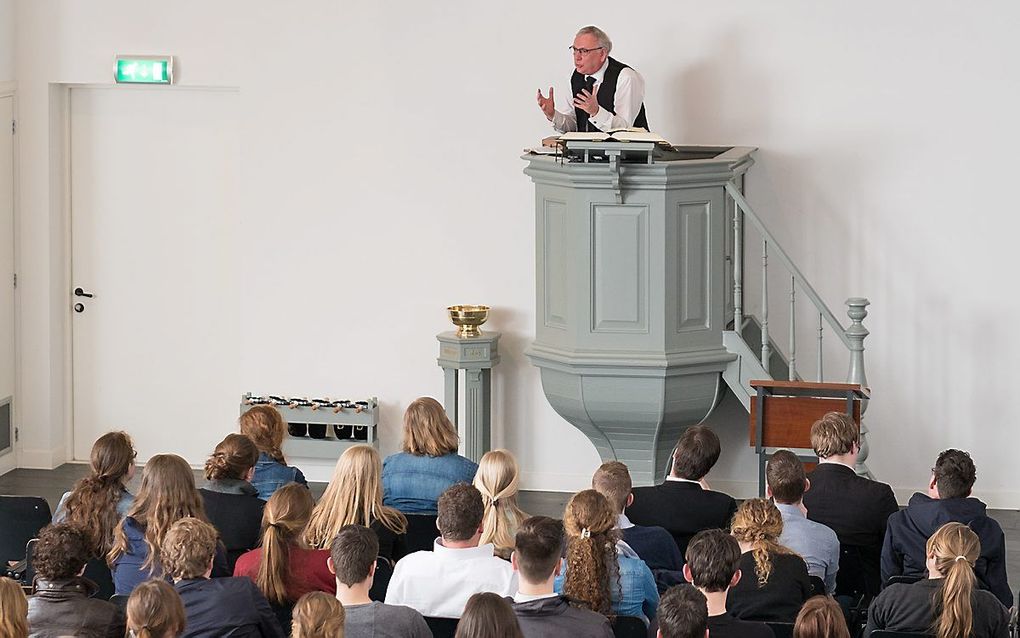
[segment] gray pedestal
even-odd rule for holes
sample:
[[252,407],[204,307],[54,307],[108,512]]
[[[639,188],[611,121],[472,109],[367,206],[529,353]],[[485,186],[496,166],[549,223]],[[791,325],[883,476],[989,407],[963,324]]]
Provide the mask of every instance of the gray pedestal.
[[[445,377],[444,407],[450,420],[462,433],[462,454],[477,462],[491,446],[491,368],[499,362],[498,347],[499,332],[484,332],[479,337],[459,338],[454,330],[436,335],[440,345],[440,354],[437,360],[438,365],[443,368]],[[459,370],[465,370],[465,421],[462,429],[458,422]]]
[[649,484],[663,477],[671,451],[684,428],[702,421],[717,404],[724,387],[720,373],[734,357],[723,345],[722,334],[728,318],[725,312],[728,202],[724,185],[751,167],[751,147],[703,147],[688,149],[666,161],[650,156],[628,161],[628,154],[640,156],[638,145],[604,144],[584,147],[584,161],[566,162],[549,157],[527,156],[526,174],[533,178],[536,194],[536,337],[526,354],[540,370],[544,393],[554,409],[591,440],[604,460],[618,459],[628,464],[635,484]]

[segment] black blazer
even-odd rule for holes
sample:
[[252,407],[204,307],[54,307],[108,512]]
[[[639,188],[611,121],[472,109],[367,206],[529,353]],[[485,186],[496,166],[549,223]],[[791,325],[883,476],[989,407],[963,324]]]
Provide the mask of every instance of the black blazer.
[[178,581],[175,586],[184,604],[186,616],[186,628],[182,638],[209,638],[228,637],[235,638],[282,638],[285,634],[269,604],[251,579],[245,577],[212,579],[198,578]]
[[690,539],[698,532],[707,529],[729,529],[730,522],[737,509],[735,500],[727,494],[703,489],[699,484],[685,481],[666,481],[660,485],[634,488],[633,492],[634,498],[632,505],[626,511],[628,518],[636,525],[663,527],[672,535],[683,557]]

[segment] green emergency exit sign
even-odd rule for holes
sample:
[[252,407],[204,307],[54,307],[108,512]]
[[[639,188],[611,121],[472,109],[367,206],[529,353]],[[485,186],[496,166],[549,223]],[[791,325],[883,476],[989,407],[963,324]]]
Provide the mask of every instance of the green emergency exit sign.
[[120,83],[151,84],[173,84],[173,56],[117,56],[115,63],[115,82]]

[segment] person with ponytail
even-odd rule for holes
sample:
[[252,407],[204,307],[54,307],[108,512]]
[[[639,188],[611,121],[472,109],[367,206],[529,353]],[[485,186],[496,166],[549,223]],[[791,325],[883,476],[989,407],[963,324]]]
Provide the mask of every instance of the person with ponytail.
[[283,627],[289,626],[291,609],[296,601],[308,592],[319,591],[335,594],[336,582],[327,565],[330,551],[307,548],[303,537],[315,503],[308,489],[296,483],[290,483],[277,490],[266,504],[262,520],[262,546],[239,556],[233,572],[235,577],[243,576],[252,579],[269,602]]
[[258,493],[250,482],[259,453],[256,447],[248,437],[233,432],[219,443],[205,465],[205,477],[208,481],[199,490],[209,521],[217,530],[226,548],[228,568],[232,574],[237,557],[258,545],[265,502],[258,498]]
[[251,482],[257,491],[260,499],[267,501],[277,489],[290,482],[295,482],[307,487],[307,481],[300,469],[286,465],[286,460],[281,448],[284,437],[287,433],[287,424],[278,410],[270,405],[255,405],[239,417],[240,433],[248,437],[260,451]]
[[379,555],[391,561],[396,561],[406,553],[405,535],[407,527],[407,519],[399,510],[383,505],[382,464],[377,450],[370,445],[355,445],[345,450],[338,460],[332,477],[323,494],[311,515],[304,538],[311,548],[328,549],[333,539],[342,527],[353,524],[366,526],[375,531],[379,539]]
[[25,595],[20,585],[10,578],[0,577],[0,638],[27,638],[29,634],[27,619],[28,607]]
[[181,599],[175,588],[163,580],[149,580],[139,585],[131,594],[126,604],[127,630],[132,638],[177,638],[184,632],[186,621],[185,610]]
[[899,583],[889,585],[869,606],[865,638],[877,629],[934,634],[938,638],[1007,638],[1009,634],[1009,613],[992,593],[978,588],[974,567],[982,551],[978,535],[963,523],[951,522],[940,527],[927,541],[925,550],[928,578],[911,584]]
[[617,516],[607,498],[596,490],[587,489],[572,496],[565,509],[564,520],[567,542],[565,574],[556,578],[555,591],[573,601],[610,618],[617,615],[640,617],[647,623],[655,617],[659,596],[653,575],[645,563],[624,544],[618,544],[620,533],[616,526]]
[[779,544],[778,540],[783,530],[782,514],[773,503],[764,498],[747,499],[739,506],[731,525],[731,532],[738,542],[742,554],[738,565],[743,577],[730,590],[727,602],[729,611],[739,619],[772,622],[793,623],[802,605],[813,593],[805,561],[791,550]]
[[478,470],[475,476],[474,484],[481,494],[484,506],[483,531],[480,544],[490,543],[494,545],[496,555],[509,561],[515,545],[514,540],[516,532],[522,521],[529,517],[517,506],[517,498],[519,483],[519,466],[513,454],[506,450],[496,449],[485,453],[480,460]]
[[345,626],[345,611],[343,605],[334,597],[321,592],[310,592],[301,597],[295,605],[294,609],[291,638],[343,638]]
[[[126,516],[115,529],[112,547],[106,558],[112,570],[116,594],[129,595],[137,585],[152,577],[164,577],[161,559],[163,540],[171,525],[181,518],[192,517],[207,521],[202,499],[196,488],[194,475],[188,463],[181,457],[171,454],[158,454],[149,459],[143,470],[140,488],[133,504]],[[229,576],[225,552],[221,544],[216,552],[212,576]]]

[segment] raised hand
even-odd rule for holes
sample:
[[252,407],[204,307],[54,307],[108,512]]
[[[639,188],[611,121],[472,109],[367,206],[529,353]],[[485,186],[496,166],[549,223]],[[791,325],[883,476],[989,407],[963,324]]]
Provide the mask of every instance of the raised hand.
[[547,119],[552,120],[555,112],[553,87],[549,87],[549,94],[548,98],[545,98],[539,89],[537,93],[537,101],[538,105],[547,118]]
[[600,107],[597,101],[597,94],[599,86],[595,85],[590,93],[587,89],[583,89],[574,97],[573,104],[576,108],[580,108],[591,116],[595,116],[598,112]]

